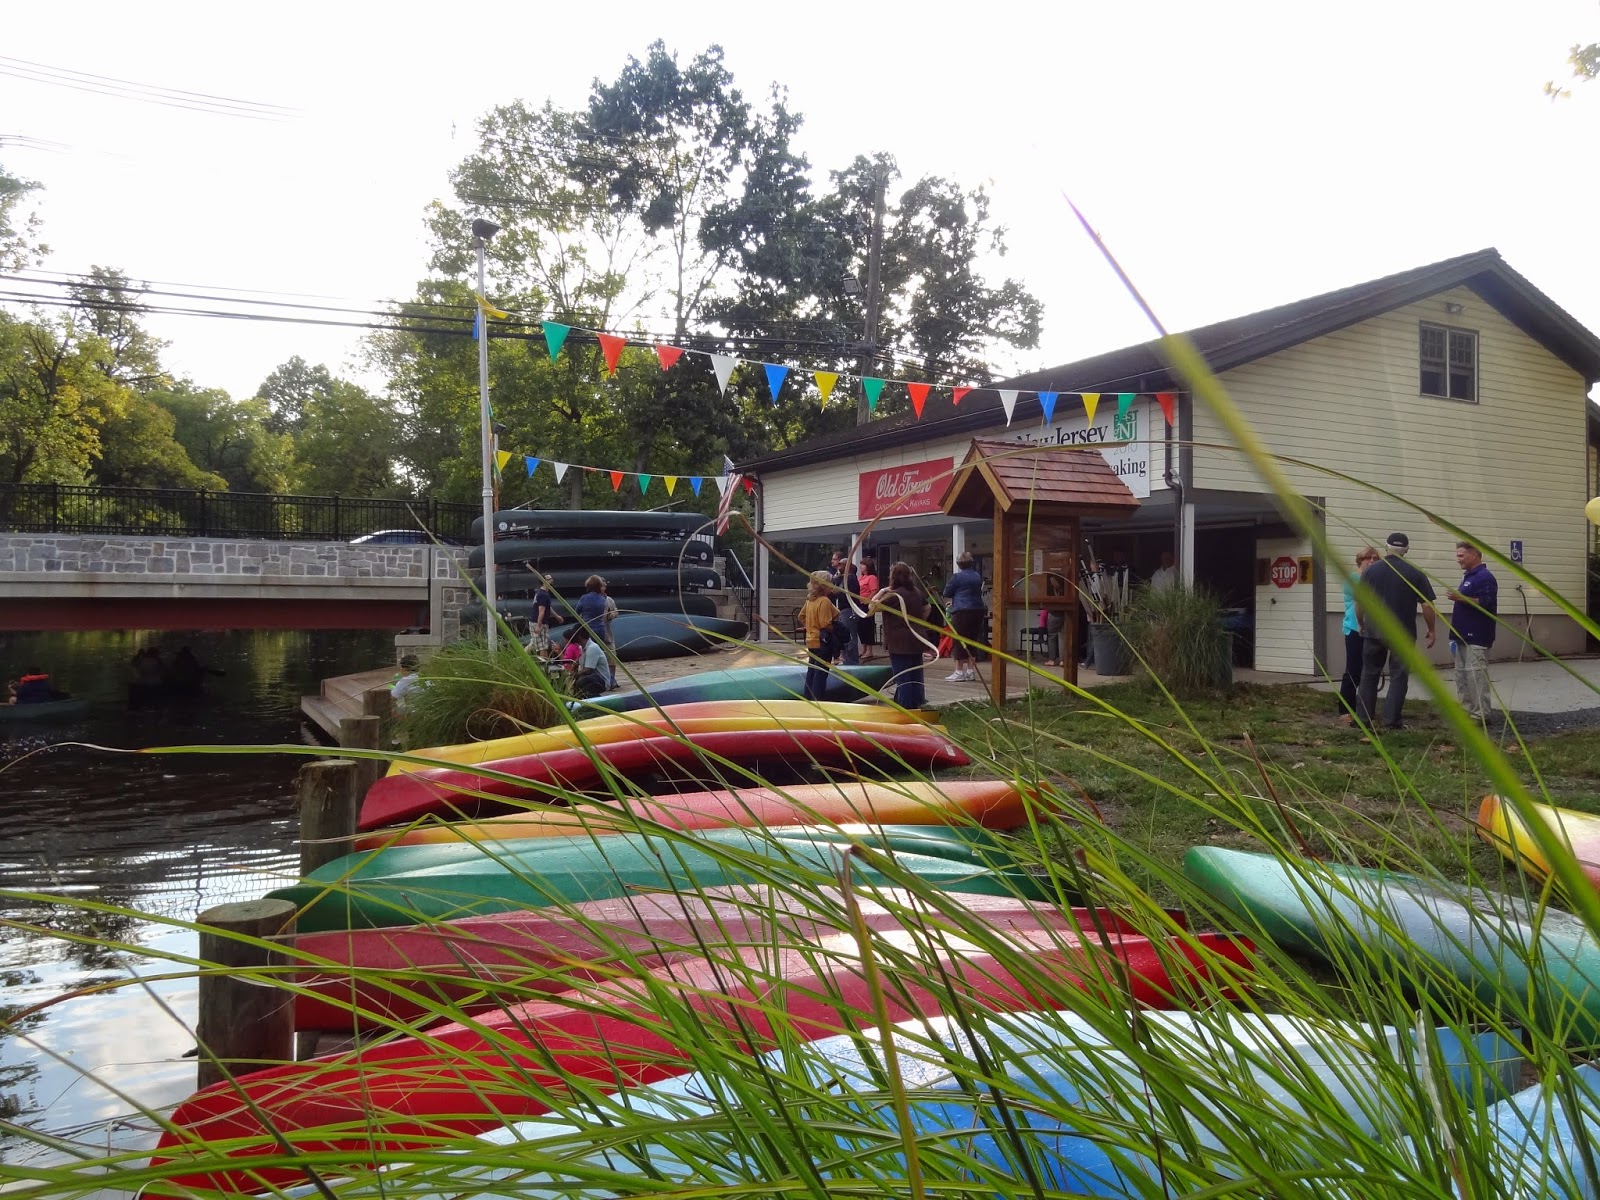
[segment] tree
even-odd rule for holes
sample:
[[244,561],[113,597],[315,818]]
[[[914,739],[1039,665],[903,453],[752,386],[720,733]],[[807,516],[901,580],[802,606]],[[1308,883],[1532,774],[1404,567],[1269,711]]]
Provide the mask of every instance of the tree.
[[373,497],[403,493],[395,467],[400,452],[399,425],[390,406],[357,385],[335,378],[326,393],[312,397],[306,408],[304,425],[296,438],[297,486],[307,494]]
[[39,189],[40,184],[12,175],[0,166],[0,272],[13,272],[35,264],[42,259],[49,248],[35,239],[41,222],[36,213],[24,210],[28,196]]
[[150,395],[150,400],[173,415],[175,437],[197,468],[220,478],[224,489],[245,493],[286,493],[294,490],[296,465],[293,438],[285,433],[273,433],[266,427],[271,414],[267,402],[256,398],[236,402],[222,389],[200,388],[186,380]]
[[175,416],[149,396],[131,392],[124,408],[110,417],[100,430],[101,454],[92,469],[92,482],[105,486],[226,490],[229,481],[196,465],[175,435]]
[[130,395],[129,390],[104,375],[97,366],[106,351],[103,343],[82,334],[70,316],[48,321],[19,321],[0,312],[0,480],[13,483],[32,482],[82,483],[102,449],[101,429],[125,412]]
[[263,401],[270,410],[265,424],[269,432],[298,434],[306,424],[308,410],[315,399],[327,396],[333,387],[333,377],[325,365],[311,366],[297,355],[275,369],[258,388],[256,399]]
[[171,382],[160,362],[160,355],[169,343],[155,337],[141,325],[139,318],[149,310],[137,300],[140,289],[135,289],[126,275],[119,269],[92,265],[86,282],[73,284],[69,290],[80,307],[79,323],[103,343],[104,353],[98,365],[104,374],[115,381],[141,391],[167,386]]

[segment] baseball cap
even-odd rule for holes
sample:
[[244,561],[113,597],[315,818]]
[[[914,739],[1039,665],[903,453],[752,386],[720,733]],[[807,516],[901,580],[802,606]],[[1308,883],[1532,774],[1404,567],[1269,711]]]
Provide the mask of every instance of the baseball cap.
[[1395,532],[1390,534],[1386,540],[1386,544],[1391,547],[1405,549],[1409,549],[1409,540],[1406,534],[1399,532]]

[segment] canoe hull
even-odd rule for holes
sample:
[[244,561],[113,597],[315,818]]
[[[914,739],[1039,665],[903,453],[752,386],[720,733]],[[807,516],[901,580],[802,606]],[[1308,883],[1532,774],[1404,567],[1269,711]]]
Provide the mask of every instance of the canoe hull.
[[[1509,861],[1530,872],[1540,879],[1548,879],[1552,873],[1551,863],[1524,823],[1499,796],[1490,794],[1483,798],[1477,820],[1478,834]],[[1549,830],[1570,847],[1580,869],[1593,887],[1600,888],[1600,816],[1536,803],[1532,809]]]
[[[691,560],[680,565],[674,562],[652,565],[608,562],[582,567],[554,568],[539,574],[550,576],[553,591],[568,604],[573,603],[585,590],[586,579],[597,573],[606,580],[608,593],[617,596],[639,592],[677,591],[692,588],[716,589],[721,587],[721,577],[709,566]],[[540,584],[540,576],[519,569],[496,571],[497,595],[503,580],[507,594],[518,592],[530,595]],[[522,562],[518,559],[500,558],[497,547],[497,563]],[[482,582],[479,577],[473,582],[481,588]]]
[[[719,700],[799,700],[803,695],[807,666],[787,664],[698,673],[655,684],[643,690],[614,693],[580,702],[583,709],[622,712],[650,707]],[[829,674],[824,701],[861,701],[881,699],[879,693],[888,682],[892,671],[887,666],[835,666]]]
[[[496,537],[519,536],[592,538],[598,536],[658,537],[682,539],[697,533],[709,534],[714,523],[711,518],[694,513],[643,511],[515,509],[497,511],[492,515]],[[482,517],[472,521],[472,538],[481,540],[483,533]]]
[[0,705],[0,724],[13,723],[43,723],[72,720],[87,715],[92,705],[88,699],[75,697],[63,700],[7,705]]
[[[698,539],[680,540],[659,537],[573,538],[527,538],[507,537],[495,541],[495,560],[497,564],[532,563],[539,567],[598,573],[609,578],[607,570],[632,566],[707,566],[712,561],[714,550],[712,543]],[[474,555],[469,551],[469,567],[482,568],[483,557],[481,545]]]

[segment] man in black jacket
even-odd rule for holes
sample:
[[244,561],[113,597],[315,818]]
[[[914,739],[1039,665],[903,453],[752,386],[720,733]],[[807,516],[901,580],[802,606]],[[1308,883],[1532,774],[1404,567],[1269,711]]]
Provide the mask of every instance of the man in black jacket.
[[[1410,545],[1406,534],[1397,532],[1388,536],[1385,556],[1362,572],[1361,582],[1377,594],[1380,601],[1414,641],[1419,606],[1426,626],[1425,645],[1431,650],[1436,640],[1435,592],[1425,573],[1405,560]],[[1358,604],[1364,641],[1362,673],[1358,696],[1358,717],[1369,729],[1373,727],[1380,676],[1388,665],[1390,679],[1383,710],[1383,724],[1386,729],[1403,730],[1403,708],[1408,688],[1408,671],[1362,605]]]

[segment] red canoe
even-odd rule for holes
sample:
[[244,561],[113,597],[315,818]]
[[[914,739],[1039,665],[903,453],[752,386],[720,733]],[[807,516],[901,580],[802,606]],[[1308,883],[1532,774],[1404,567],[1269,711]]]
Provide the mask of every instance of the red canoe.
[[[364,1164],[374,1149],[402,1152],[433,1145],[452,1132],[477,1133],[548,1110],[542,1098],[574,1076],[610,1089],[654,1082],[686,1070],[683,1030],[658,1014],[661,993],[670,992],[707,1024],[720,1025],[753,1053],[772,1048],[771,1012],[782,1009],[788,1036],[812,1039],[852,1030],[870,1021],[875,993],[863,978],[854,936],[830,933],[808,948],[749,948],[717,958],[673,961],[639,978],[622,978],[483,1016],[471,1024],[442,1025],[425,1035],[263,1071],[197,1092],[176,1109],[151,1164],[175,1164],[169,1183],[236,1192],[304,1182],[304,1174],[288,1167],[251,1168],[247,1161],[226,1172],[185,1172],[179,1162],[186,1144],[204,1155],[237,1138],[230,1154],[241,1159],[298,1151],[345,1151]],[[890,1022],[943,1012],[942,999],[918,984],[920,978],[941,978],[976,1004],[996,1011],[1032,1011],[1069,1002],[1075,987],[1158,1007],[1182,1007],[1192,1000],[1184,982],[1206,971],[1193,944],[1113,934],[1105,940],[1045,928],[1006,935],[1054,979],[1045,996],[1035,994],[989,953],[964,943],[933,943],[923,934],[893,930],[876,932],[873,943],[888,953],[891,946],[920,957],[927,967],[893,973],[880,988]],[[1248,964],[1249,945],[1224,934],[1185,935],[1242,968]],[[1185,978],[1174,985],[1165,962],[1180,964]]]
[[[946,737],[923,726],[889,726],[868,731],[846,728],[748,730],[697,734],[691,739],[663,736],[559,750],[452,769],[438,768],[385,776],[372,785],[363,801],[358,828],[363,831],[408,822],[429,814],[472,815],[499,799],[540,798],[548,786],[576,790],[595,784],[605,772],[631,776],[702,763],[702,772],[726,777],[729,762],[747,768],[756,761],[782,760],[790,764],[842,768],[903,765],[918,770],[969,764],[968,756]],[[517,777],[513,780],[486,779],[477,771],[490,770]]]
[[[844,902],[838,889],[824,888],[806,902],[763,888],[736,885],[695,894],[660,893],[464,919],[433,925],[302,934],[293,941],[294,956],[327,960],[334,965],[313,967],[297,981],[311,993],[296,997],[296,1029],[348,1033],[362,1023],[369,1028],[421,1022],[445,1002],[474,1013],[501,1006],[521,992],[562,992],[582,981],[607,978],[636,960],[649,967],[680,958],[701,956],[707,947],[804,944],[826,934],[846,931]],[[1069,909],[1007,896],[963,895],[952,898],[952,910],[998,930],[1138,933],[1112,910]],[[864,921],[875,930],[902,929],[910,911],[912,926],[952,927],[953,922],[907,892],[884,888],[882,894],[892,907],[862,896],[858,900]],[[1181,925],[1181,913],[1168,918]]]

